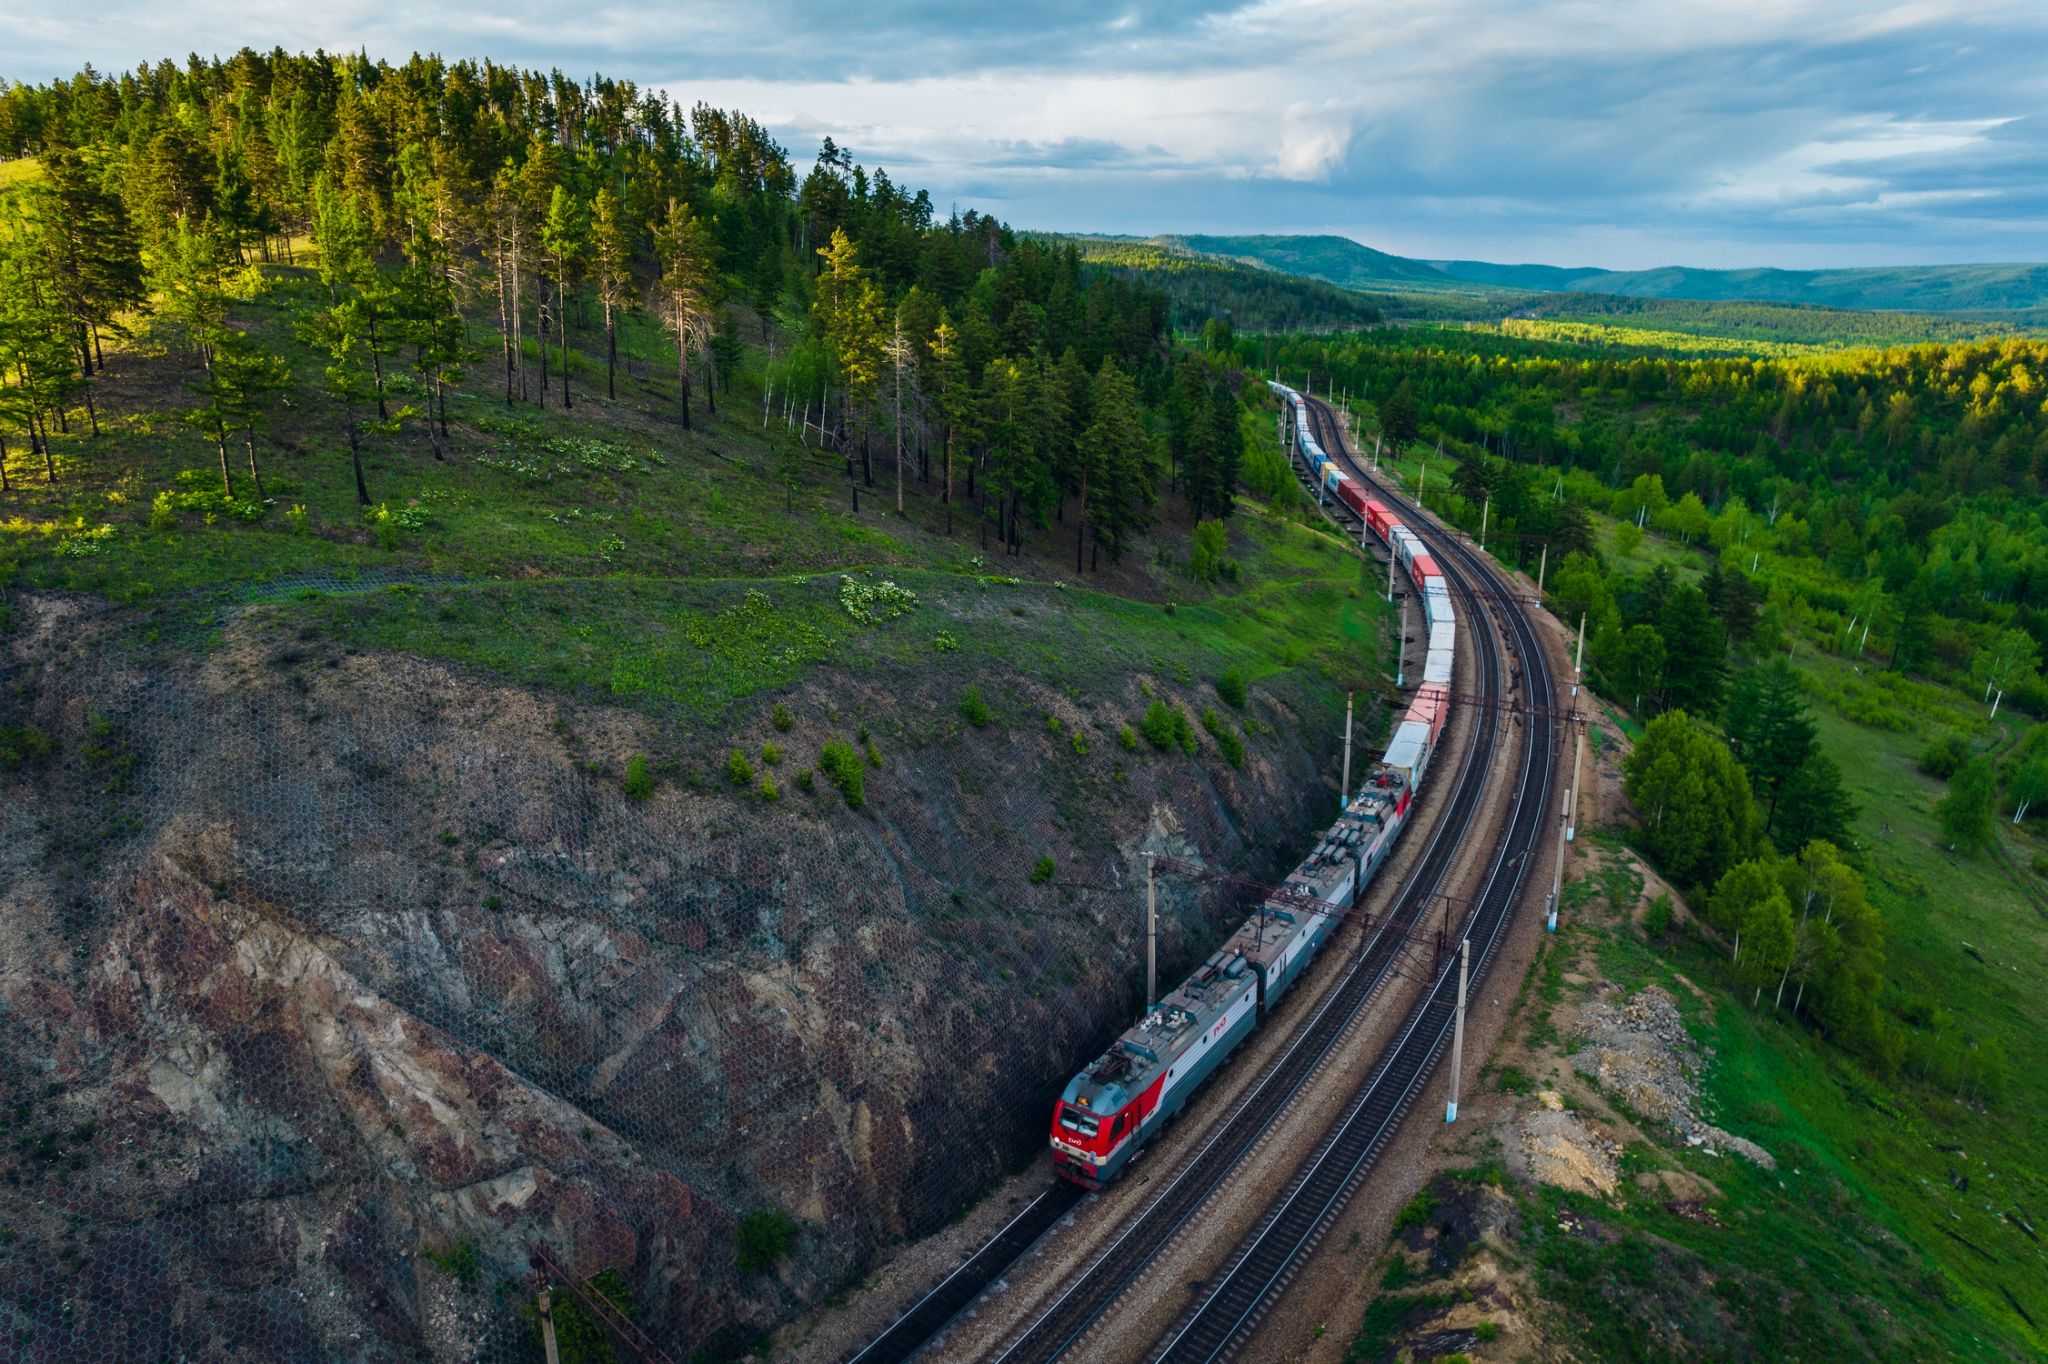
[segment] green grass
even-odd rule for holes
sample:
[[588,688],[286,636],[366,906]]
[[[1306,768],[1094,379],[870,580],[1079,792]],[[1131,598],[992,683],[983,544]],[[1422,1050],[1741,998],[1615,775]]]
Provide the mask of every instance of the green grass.
[[[1702,1117],[1766,1147],[1780,1162],[1776,1171],[1660,1141],[1655,1150],[1630,1149],[1624,1168],[1676,1166],[1711,1182],[1721,1193],[1709,1206],[1717,1223],[1680,1216],[1653,1199],[1600,1200],[1544,1188],[1524,1198],[1534,1266],[1547,1301],[1566,1310],[1574,1338],[1590,1357],[1619,1360],[1690,1358],[2006,1358],[2040,1344],[1983,1279],[2000,1279],[2028,1302],[2041,1261],[2009,1246],[2003,1272],[1958,1271],[1942,1222],[1987,1249],[1987,1226],[1947,1222],[1968,1201],[1939,1176],[1953,1158],[1932,1149],[1930,1129],[1822,1042],[1718,988],[1719,952],[1689,939],[1661,958],[1630,931],[1592,928],[1567,920],[1552,958],[1565,959],[1590,942],[1603,979],[1631,992],[1653,982],[1669,989],[1710,1060],[1702,1076]],[[2034,1184],[2032,1166],[2018,1150],[1997,1167],[1999,1183]],[[1681,973],[1713,995],[1705,1004],[1677,978]],[[1596,1229],[1560,1228],[1559,1215],[1568,1212]]]

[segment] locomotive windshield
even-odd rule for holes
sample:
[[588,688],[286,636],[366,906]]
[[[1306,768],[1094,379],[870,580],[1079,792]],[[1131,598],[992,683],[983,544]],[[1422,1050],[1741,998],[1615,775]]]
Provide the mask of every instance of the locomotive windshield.
[[1099,1129],[1099,1121],[1095,1116],[1069,1106],[1062,1106],[1060,1119],[1061,1125],[1085,1138],[1092,1138]]

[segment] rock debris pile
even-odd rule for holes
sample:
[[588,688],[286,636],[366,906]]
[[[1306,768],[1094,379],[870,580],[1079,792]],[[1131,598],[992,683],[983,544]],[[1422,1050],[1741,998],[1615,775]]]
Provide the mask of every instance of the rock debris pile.
[[1572,1066],[1648,1122],[1667,1124],[1679,1140],[1712,1153],[1731,1151],[1766,1169],[1775,1168],[1775,1158],[1761,1146],[1709,1124],[1697,1115],[1699,1093],[1696,1075],[1711,1051],[1703,1055],[1688,1033],[1675,1001],[1668,992],[1653,984],[1618,1005],[1594,1002],[1583,1007],[1579,1034],[1584,1045],[1572,1056]]

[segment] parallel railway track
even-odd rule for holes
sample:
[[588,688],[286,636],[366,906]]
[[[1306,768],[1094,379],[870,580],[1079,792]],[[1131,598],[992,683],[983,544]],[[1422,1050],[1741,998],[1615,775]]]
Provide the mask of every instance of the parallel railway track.
[[[1080,1341],[1259,1143],[1340,1040],[1367,1015],[1460,852],[1460,840],[1485,795],[1506,707],[1500,703],[1470,706],[1470,734],[1440,817],[1389,913],[1372,927],[1342,977],[1192,1157],[1174,1172],[1121,1232],[998,1357],[1004,1364],[1059,1358]],[[1441,976],[1409,1018],[1366,1089],[1347,1107],[1345,1120],[1291,1183],[1279,1209],[1262,1221],[1260,1235],[1234,1258],[1230,1270],[1168,1342],[1167,1351],[1196,1350],[1220,1327],[1226,1330],[1207,1358],[1228,1349],[1252,1324],[1313,1241],[1290,1235],[1302,1215],[1287,1208],[1316,1202],[1309,1230],[1312,1237],[1336,1214],[1324,1186],[1339,1172],[1336,1196],[1345,1199],[1426,1078],[1441,1033],[1432,1011],[1444,997]],[[972,1257],[848,1363],[891,1364],[911,1357],[1086,1195],[1056,1180]],[[1501,650],[1489,608],[1498,594],[1473,589],[1467,575],[1490,573],[1449,537],[1433,531],[1423,538],[1453,554],[1438,559],[1467,608],[1478,696],[1505,703]],[[1502,897],[1483,945],[1473,933],[1481,970],[1528,863],[1512,837],[1497,857],[1473,923],[1484,921],[1500,887]],[[1531,733],[1521,778],[1514,800],[1518,830],[1525,808],[1539,808],[1548,800],[1548,744]],[[1548,677],[1526,621],[1508,609],[1514,651],[1531,660],[1548,704]],[[1327,450],[1341,452],[1330,414],[1315,404],[1312,413]],[[1362,1122],[1378,1126],[1359,1153],[1346,1138]],[[1530,766],[1540,767],[1542,791],[1529,801]],[[1383,1097],[1396,1099],[1386,1113],[1374,1119]],[[1418,1037],[1430,1044],[1417,1060]]]
[[[1372,1168],[1438,1065],[1455,1011],[1455,961],[1450,961],[1411,1009],[1392,1048],[1351,1101],[1335,1129],[1296,1174],[1199,1303],[1178,1323],[1152,1357],[1159,1364],[1204,1364],[1229,1357],[1254,1332]],[[1530,868],[1543,847],[1551,806],[1554,691],[1548,660],[1524,612],[1509,608],[1500,612],[1525,668],[1527,732],[1505,839],[1501,843],[1463,932],[1472,942],[1474,983],[1483,982]],[[1453,534],[1419,529],[1426,524],[1419,515],[1407,523],[1428,541],[1438,567],[1454,577],[1453,590],[1473,605],[1466,618],[1481,617],[1480,601],[1500,598],[1493,570]],[[1312,422],[1325,449],[1384,497],[1406,506],[1350,458],[1328,408],[1308,398]]]

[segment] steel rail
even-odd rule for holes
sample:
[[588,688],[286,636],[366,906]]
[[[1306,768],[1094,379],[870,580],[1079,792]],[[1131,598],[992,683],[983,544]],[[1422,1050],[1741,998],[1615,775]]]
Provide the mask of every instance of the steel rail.
[[[1413,1005],[1399,1037],[1315,1154],[1301,1167],[1207,1293],[1167,1336],[1153,1357],[1160,1364],[1204,1364],[1227,1357],[1255,1330],[1373,1167],[1437,1065],[1456,1008],[1450,983],[1454,968],[1447,961],[1425,995]],[[1477,953],[1475,979],[1482,982],[1544,835],[1553,780],[1549,738],[1553,685],[1547,660],[1524,613],[1505,610],[1508,628],[1529,667],[1532,722],[1508,829],[1465,927]],[[1494,574],[1459,538],[1416,519],[1409,527],[1428,543],[1445,574]],[[1379,487],[1347,452],[1326,409],[1309,398],[1311,418],[1327,451],[1347,464],[1360,480]]]

